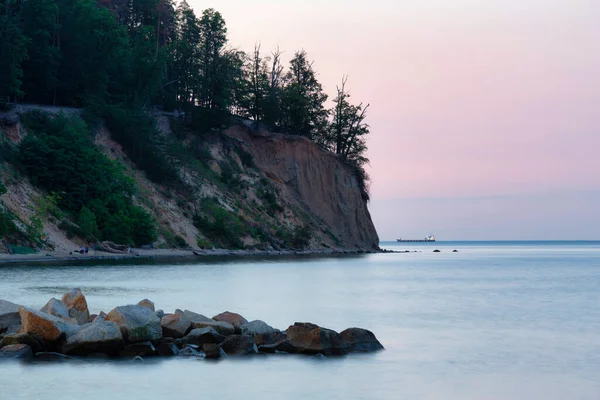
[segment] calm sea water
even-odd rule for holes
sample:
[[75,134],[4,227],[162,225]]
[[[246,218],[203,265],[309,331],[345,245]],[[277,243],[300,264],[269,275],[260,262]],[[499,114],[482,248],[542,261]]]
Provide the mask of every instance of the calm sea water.
[[0,399],[50,399],[77,396],[87,399],[219,398],[226,399],[595,399],[600,398],[600,242],[440,242],[433,244],[381,243],[386,249],[422,251],[408,254],[380,254],[351,257],[321,258],[192,259],[186,262],[144,262],[124,264],[50,265],[39,266],[13,265],[0,266],[0,298],[35,307],[42,307],[50,297],[58,297],[70,287],[81,287],[85,292],[92,312],[108,311],[116,305],[133,303],[147,297],[167,312],[183,307],[211,316],[225,310],[238,312],[250,319],[261,319],[282,329],[297,321],[308,321],[340,331],[354,325],[372,330],[388,350],[375,354],[322,359],[297,356],[259,356],[244,360],[228,359],[215,363],[185,359],[133,362],[76,362],[64,364],[0,363]]

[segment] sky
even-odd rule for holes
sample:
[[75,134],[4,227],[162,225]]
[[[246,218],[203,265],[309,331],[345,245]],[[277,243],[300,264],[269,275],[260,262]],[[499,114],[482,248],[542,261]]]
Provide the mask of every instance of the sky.
[[370,210],[381,240],[420,238],[433,233],[441,240],[487,240],[600,239],[600,27],[600,1],[596,0],[280,0],[187,0],[197,13],[211,6],[222,13],[227,23],[231,45],[250,52],[256,42],[266,51],[279,46],[288,60],[297,49],[305,49],[314,63],[326,92],[333,96],[343,75],[348,75],[353,102],[370,103],[368,118],[371,131],[368,141],[369,173],[372,177]]

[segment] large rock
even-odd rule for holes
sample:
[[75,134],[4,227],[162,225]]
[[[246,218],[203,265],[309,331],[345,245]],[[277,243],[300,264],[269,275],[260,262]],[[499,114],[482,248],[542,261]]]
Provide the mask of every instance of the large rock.
[[132,358],[137,356],[144,357],[150,356],[156,354],[156,349],[151,342],[145,342],[141,343],[138,343],[127,346],[126,348],[119,353],[119,356],[125,358]]
[[238,356],[253,354],[257,353],[257,348],[254,342],[252,337],[241,335],[231,335],[226,338],[219,346],[227,355]]
[[61,318],[70,318],[69,311],[66,306],[64,302],[55,298],[51,298],[46,304],[41,310],[41,311],[54,316]]
[[155,306],[153,302],[148,299],[144,299],[137,303],[140,307],[141,306],[151,309],[153,311],[155,311]]
[[66,306],[69,313],[69,317],[76,319],[79,325],[91,322],[90,315],[88,308],[87,302],[85,297],[80,289],[73,289],[66,293],[62,297],[62,301]]
[[23,344],[16,344],[14,345],[10,345],[0,348],[0,359],[27,359],[33,357],[33,352],[30,346]]
[[258,351],[262,353],[289,353],[293,354],[298,352],[298,349],[286,340],[281,341],[273,344],[267,344],[258,346]]
[[184,318],[192,323],[196,323],[208,321],[208,322],[213,321],[212,319],[200,314],[187,310],[186,310],[181,313],[180,310],[176,310],[175,314],[182,314]]
[[46,313],[25,307],[20,307],[19,312],[21,319],[21,328],[20,332],[35,336],[36,336],[46,342],[55,342],[65,334],[75,333],[79,328],[75,325],[69,324],[62,319]]
[[6,331],[9,327],[21,324],[21,319],[19,313],[19,305],[4,300],[0,300],[0,333]]
[[0,347],[10,345],[25,344],[31,347],[33,352],[36,353],[44,350],[44,344],[42,340],[34,336],[30,335],[26,333],[18,333],[16,334],[6,335],[1,342]]
[[339,336],[347,345],[350,351],[359,352],[371,352],[385,349],[381,343],[380,343],[372,332],[361,328],[350,328],[341,332]]
[[162,331],[164,337],[179,338],[183,338],[190,329],[192,323],[188,320],[181,314],[167,314],[162,317],[161,322]]
[[159,340],[162,336],[162,331],[161,322],[157,315],[151,309],[137,305],[118,306],[108,313],[104,320],[114,322],[120,327],[122,335],[125,341],[130,343]]
[[179,348],[172,342],[161,342],[156,348],[156,352],[158,356],[161,356],[165,357],[170,356],[174,356],[178,355],[179,351]]
[[210,327],[216,330],[221,335],[227,336],[235,334],[236,330],[234,326],[226,322],[220,321],[215,321],[211,319],[210,320],[197,322],[192,323],[192,327],[195,329]]
[[194,345],[201,346],[207,343],[211,343],[220,344],[225,340],[225,336],[219,334],[216,330],[211,327],[205,327],[203,328],[195,329],[193,330],[181,340],[181,343]]
[[211,318],[216,321],[220,321],[228,323],[232,325],[237,329],[239,329],[241,325],[247,324],[248,322],[244,317],[239,314],[226,311]]
[[320,327],[314,324],[308,323],[296,323],[287,329],[287,339],[292,346],[296,347],[298,353],[311,354],[339,355],[348,353],[348,346],[343,342],[338,333],[332,330]]
[[223,355],[227,355],[226,354],[217,344],[211,343],[205,343],[202,348],[205,354],[205,358],[214,359],[219,358]]
[[274,344],[286,339],[286,336],[278,330],[265,323],[264,321],[257,320],[241,325],[240,329],[243,335],[252,336],[257,346],[265,345],[270,344]]
[[96,322],[84,325],[77,333],[68,337],[66,342],[63,347],[63,352],[69,354],[85,356],[96,353],[115,355],[119,353],[124,347],[124,342],[120,328],[115,322],[101,321]]

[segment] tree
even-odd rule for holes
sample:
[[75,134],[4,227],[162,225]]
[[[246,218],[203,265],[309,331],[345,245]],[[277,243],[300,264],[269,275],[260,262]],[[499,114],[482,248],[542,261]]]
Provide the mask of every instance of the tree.
[[324,106],[327,97],[316,77],[316,73],[313,67],[313,63],[309,62],[305,51],[298,51],[290,63],[290,69],[285,77],[282,95],[282,127],[288,134],[302,135],[314,140],[323,133],[326,127],[328,112]]
[[247,69],[248,85],[247,108],[250,116],[254,121],[258,122],[262,121],[265,117],[270,87],[269,73],[267,64],[270,60],[268,57],[263,59],[260,54],[261,48],[260,44],[256,44],[252,54],[248,61],[246,68]]
[[230,99],[226,92],[228,88],[224,84],[227,79],[222,68],[227,67],[226,60],[223,56],[223,51],[227,41],[227,31],[224,20],[219,12],[212,9],[203,10],[202,16],[199,21],[199,25],[201,37],[199,53],[199,68],[200,72],[198,94],[197,101],[199,106],[209,109],[221,110],[226,109],[231,103],[227,104]]
[[22,85],[23,72],[22,65],[23,61],[27,58],[27,53],[26,46],[28,42],[27,38],[23,35],[22,30],[19,24],[17,4],[8,0],[0,0],[0,97],[19,98],[23,96]]

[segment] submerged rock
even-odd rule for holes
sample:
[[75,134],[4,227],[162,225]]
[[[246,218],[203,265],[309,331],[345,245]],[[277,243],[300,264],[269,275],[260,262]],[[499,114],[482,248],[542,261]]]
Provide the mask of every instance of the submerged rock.
[[195,358],[199,356],[199,354],[197,350],[189,346],[184,347],[180,352],[179,350],[178,356],[180,357],[184,357]]
[[221,355],[221,351],[222,351],[218,345],[214,343],[205,343],[202,348],[205,354],[205,357],[208,358],[212,359],[219,358]]
[[298,352],[298,349],[285,339],[281,341],[273,344],[267,344],[258,346],[258,351],[264,353],[288,353],[293,354]]
[[0,348],[0,359],[28,359],[33,357],[33,352],[30,346],[23,344],[13,344],[15,345],[10,345]]
[[385,349],[381,343],[380,343],[372,332],[361,328],[348,328],[340,333],[341,339],[349,346],[349,350],[355,352],[371,352]]
[[115,322],[105,321],[98,321],[84,326],[77,333],[68,337],[66,342],[63,346],[63,352],[69,354],[85,356],[96,353],[115,355],[119,353],[124,347],[124,341],[119,327]]
[[342,340],[337,332],[329,329],[323,328],[311,323],[296,323],[289,327],[286,332],[289,343],[295,347],[298,353],[311,354],[339,355],[348,353],[348,347]]
[[0,347],[9,345],[24,344],[29,345],[34,353],[39,352],[44,350],[44,344],[42,340],[35,336],[25,333],[19,333],[7,335],[3,338],[1,342]]
[[130,343],[159,340],[162,336],[162,332],[161,321],[151,309],[137,305],[118,306],[107,314],[105,321],[114,322],[119,326],[124,340]]
[[169,356],[174,356],[178,355],[179,351],[179,349],[175,343],[171,342],[161,342],[156,348],[156,352],[158,356],[166,357]]
[[87,302],[85,297],[80,289],[73,289],[66,293],[62,297],[62,301],[66,306],[69,313],[69,317],[76,319],[78,324],[81,325],[86,323],[91,322],[90,315],[88,308]]

